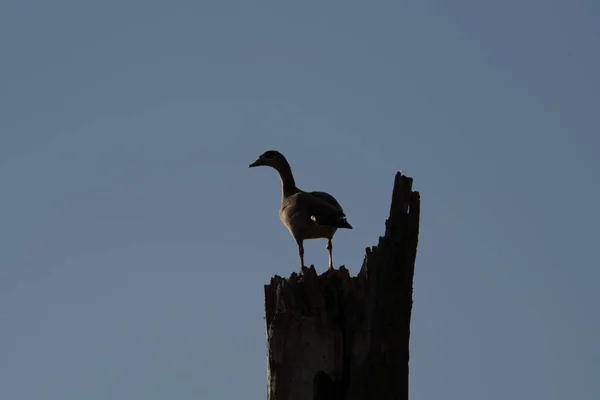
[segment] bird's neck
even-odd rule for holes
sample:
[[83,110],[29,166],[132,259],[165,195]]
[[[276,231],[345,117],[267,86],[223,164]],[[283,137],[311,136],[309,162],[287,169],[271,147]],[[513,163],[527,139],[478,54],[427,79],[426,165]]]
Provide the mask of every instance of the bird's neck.
[[276,168],[279,174],[281,180],[282,186],[282,193],[283,197],[286,197],[292,195],[298,191],[296,186],[295,181],[290,165],[287,162],[283,163]]

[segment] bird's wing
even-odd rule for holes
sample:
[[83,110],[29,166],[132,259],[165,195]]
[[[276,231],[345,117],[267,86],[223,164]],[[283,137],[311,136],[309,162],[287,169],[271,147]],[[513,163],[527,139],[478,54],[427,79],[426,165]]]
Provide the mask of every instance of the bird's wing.
[[341,206],[335,198],[331,195],[325,192],[315,191],[311,192],[307,192],[312,196],[317,197],[317,198],[342,211],[343,214],[343,210]]
[[345,214],[335,199],[329,194],[322,192],[304,192],[294,195],[297,199],[298,206],[305,209],[306,211],[317,224],[335,227],[339,227],[344,225],[345,221]]

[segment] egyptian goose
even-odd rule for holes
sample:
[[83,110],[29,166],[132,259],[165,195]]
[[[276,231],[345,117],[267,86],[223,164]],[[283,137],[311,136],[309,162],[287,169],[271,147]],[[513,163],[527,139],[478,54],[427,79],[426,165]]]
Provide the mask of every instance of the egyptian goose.
[[256,161],[248,167],[268,166],[274,168],[279,174],[282,185],[282,198],[279,213],[281,221],[288,229],[298,245],[301,269],[304,265],[304,254],[303,241],[309,239],[326,238],[329,257],[329,270],[333,270],[332,251],[332,238],[338,228],[353,229],[347,221],[343,209],[333,196],[324,192],[305,192],[296,187],[291,168],[287,160],[279,151],[269,150],[260,155]]

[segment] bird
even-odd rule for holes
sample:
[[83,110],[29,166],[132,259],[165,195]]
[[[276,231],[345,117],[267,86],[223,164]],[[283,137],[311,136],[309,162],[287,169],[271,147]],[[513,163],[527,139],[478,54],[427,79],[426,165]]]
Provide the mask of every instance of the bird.
[[334,271],[332,253],[332,239],[338,228],[353,229],[347,220],[343,209],[336,199],[329,193],[317,191],[307,192],[300,189],[296,186],[295,180],[289,163],[283,154],[275,150],[267,150],[258,157],[248,168],[267,166],[275,169],[278,173],[281,181],[282,189],[281,205],[279,211],[279,215],[282,222],[292,235],[298,246],[298,252],[300,260],[301,270],[304,266],[304,253],[303,240],[323,238],[327,239],[327,247],[329,258],[329,271]]

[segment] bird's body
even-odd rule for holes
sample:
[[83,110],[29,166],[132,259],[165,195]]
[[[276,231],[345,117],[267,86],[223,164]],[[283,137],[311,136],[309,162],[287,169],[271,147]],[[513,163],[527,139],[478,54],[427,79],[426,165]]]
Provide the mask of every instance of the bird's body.
[[316,191],[312,192],[306,192],[296,187],[294,178],[288,162],[281,153],[272,150],[264,153],[250,167],[265,165],[270,166],[278,171],[282,185],[282,197],[279,215],[281,220],[298,244],[301,266],[304,265],[303,254],[304,256],[303,241],[310,239],[326,238],[329,255],[329,270],[333,269],[332,254],[332,245],[331,241],[338,228],[352,229],[351,225],[347,222],[344,211],[336,199],[328,193]]
[[[337,221],[338,218],[344,218],[343,210],[332,196],[322,192],[305,192],[299,190],[299,192],[287,197],[283,197],[279,213],[281,220],[295,239],[313,239],[324,238],[331,239],[340,225],[344,225],[342,221]],[[320,221],[313,210],[315,203],[317,208],[320,202],[324,202],[332,207],[329,221]]]

